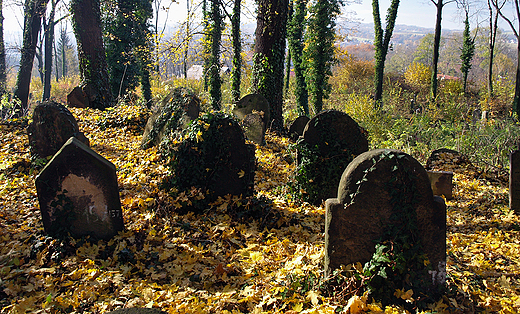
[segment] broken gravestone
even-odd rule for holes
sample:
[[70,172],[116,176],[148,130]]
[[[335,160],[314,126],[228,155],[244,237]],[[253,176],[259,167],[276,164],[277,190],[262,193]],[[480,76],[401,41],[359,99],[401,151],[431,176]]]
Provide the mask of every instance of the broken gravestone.
[[48,101],[37,105],[34,110],[31,123],[28,128],[28,135],[31,154],[34,158],[45,158],[49,156],[53,156],[63,145],[70,137],[75,137],[88,146],[90,141],[80,131],[76,120],[70,111],[64,106],[58,103],[52,101]]
[[[426,172],[417,160],[402,152],[395,150],[378,149],[361,154],[350,163],[343,173],[338,189],[337,198],[326,200],[325,235],[325,270],[328,275],[340,266],[359,262],[364,264],[363,271],[373,277],[370,283],[375,292],[389,292],[391,296],[396,289],[414,289],[414,298],[422,293],[431,293],[444,285],[446,274],[446,208],[443,199],[433,195]],[[406,283],[406,287],[398,286]]]
[[344,169],[354,157],[368,150],[368,140],[359,125],[347,114],[339,111],[331,110],[321,112],[309,121],[306,126],[302,137],[297,143],[296,147],[297,151],[296,186],[295,192],[300,193],[301,199],[317,205],[322,201],[335,196],[337,192],[337,187]]
[[207,195],[206,201],[216,200],[219,196],[232,195],[250,196],[253,192],[255,169],[255,146],[246,144],[244,135],[239,125],[232,117],[222,113],[209,113],[200,117],[189,126],[182,141],[171,148],[169,152],[162,152],[166,155],[172,155],[170,165],[173,175],[170,179],[169,185],[180,191],[189,191],[194,187],[201,190]]
[[200,100],[191,90],[181,87],[176,88],[167,96],[163,100],[158,106],[148,120],[142,137],[141,148],[146,149],[157,145],[166,137],[170,136],[174,137],[179,134],[181,130],[185,129],[190,122],[194,120],[199,116],[200,108]]
[[[260,145],[264,144],[265,131],[267,127],[267,124],[270,120],[270,107],[266,98],[259,94],[250,94],[245,96],[236,103],[232,113],[240,120],[240,123],[244,130],[246,138]],[[261,134],[258,130],[261,125]],[[259,120],[262,122],[260,126]]]
[[510,153],[509,157],[510,161],[509,189],[509,203],[510,207],[515,213],[520,214],[520,150],[515,150]]
[[124,228],[115,166],[111,163],[72,136],[54,156],[36,178],[36,186],[44,228],[46,233],[52,236],[61,237],[69,233],[74,237],[92,236],[97,239],[108,239],[114,236]]
[[299,137],[303,135],[304,130],[310,118],[306,116],[301,116],[297,118],[290,124],[288,132],[289,136],[293,141],[297,141]]

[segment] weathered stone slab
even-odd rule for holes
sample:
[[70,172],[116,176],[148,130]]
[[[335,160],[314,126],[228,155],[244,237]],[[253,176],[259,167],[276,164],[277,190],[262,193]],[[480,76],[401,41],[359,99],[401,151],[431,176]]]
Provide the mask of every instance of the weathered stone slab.
[[303,135],[306,126],[310,119],[309,117],[305,116],[301,116],[297,118],[290,124],[288,132],[289,132],[289,137],[294,141],[296,141],[299,137]]
[[[384,244],[395,249],[400,246],[406,250],[418,249],[416,257],[425,256],[424,261],[416,265],[429,265],[419,270],[419,277],[424,289],[428,290],[445,283],[446,269],[446,208],[442,198],[433,196],[426,171],[414,158],[400,151],[379,149],[364,153],[355,158],[344,171],[338,189],[337,198],[326,200],[325,245],[325,269],[327,274],[343,265],[359,262],[368,263],[376,251],[376,243]],[[404,272],[401,276],[407,276],[410,272]]]
[[432,190],[434,195],[440,196],[444,195],[447,200],[453,199],[453,172],[447,171],[427,171],[428,176],[430,181]]
[[299,190],[304,191],[302,198],[311,203],[318,204],[327,199],[336,196],[337,187],[344,169],[354,157],[368,150],[368,140],[357,123],[345,113],[333,110],[328,110],[317,115],[307,123],[302,138],[297,144],[298,155],[297,159],[298,165],[295,178],[299,184]]
[[90,106],[90,101],[88,96],[84,90],[81,87],[77,86],[67,95],[67,104],[69,107],[84,108],[89,108]]
[[478,123],[481,120],[482,112],[480,109],[475,109],[472,113],[472,124],[474,125]]
[[510,162],[509,188],[509,203],[510,207],[515,213],[520,214],[520,150],[516,150],[511,152],[509,156]]
[[48,163],[36,179],[36,186],[44,228],[46,233],[52,236],[63,236],[69,233],[74,237],[92,236],[97,239],[108,239],[114,236],[124,228],[115,166],[111,163],[75,138],[71,137]]
[[35,158],[45,158],[49,156],[53,156],[63,145],[70,137],[75,137],[88,146],[90,141],[80,131],[76,120],[70,111],[64,106],[53,101],[49,101],[37,105],[34,110],[31,123],[28,128],[28,133],[31,155]]
[[426,163],[425,168],[428,170],[438,168],[442,168],[442,164],[449,164],[463,166],[472,166],[471,162],[468,158],[457,151],[445,148],[441,148],[433,151],[430,155]]
[[[257,139],[260,137],[257,132],[250,132],[246,131],[245,136],[250,140],[258,144],[263,145],[263,141],[266,129],[267,129],[267,124],[270,120],[270,107],[268,102],[266,98],[259,94],[250,94],[245,96],[236,103],[233,111],[233,115],[243,122],[242,123],[247,125],[253,119],[257,120],[257,118],[253,118],[250,114],[255,114],[261,118],[262,124],[262,142],[258,142]],[[250,121],[244,121],[247,117]],[[248,136],[252,136],[251,138]]]
[[167,136],[174,136],[187,127],[190,122],[198,118],[200,110],[200,100],[191,90],[181,87],[175,89],[167,96],[163,100],[150,117],[146,125],[141,144],[141,148],[146,149],[157,145]]
[[264,145],[265,133],[265,125],[262,117],[257,111],[252,113],[248,114],[240,121],[240,125],[244,131],[246,138],[255,143],[260,145]]

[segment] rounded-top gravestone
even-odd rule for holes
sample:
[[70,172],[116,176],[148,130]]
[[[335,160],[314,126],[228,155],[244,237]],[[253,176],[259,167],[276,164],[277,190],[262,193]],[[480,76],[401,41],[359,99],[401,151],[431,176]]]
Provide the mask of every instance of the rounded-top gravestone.
[[295,178],[297,185],[295,191],[299,192],[302,199],[311,203],[318,204],[327,199],[335,196],[338,184],[344,169],[354,157],[368,150],[368,141],[360,126],[349,116],[345,113],[333,110],[328,110],[317,115],[307,123],[302,137],[297,143],[297,165]]
[[[382,256],[386,252],[388,258],[400,256],[411,260],[393,261],[410,268],[402,274],[402,283],[407,275],[418,281],[414,283],[423,290],[433,290],[438,286],[444,285],[446,273],[446,209],[443,199],[433,195],[427,173],[418,161],[409,155],[396,150],[379,149],[363,153],[354,159],[343,172],[338,188],[337,198],[326,200],[325,235],[325,269],[327,274],[343,265],[372,262],[372,266],[379,262],[373,260],[376,253]],[[391,277],[399,274],[388,275],[389,280],[395,280]],[[395,287],[389,287],[390,291],[395,291]],[[382,251],[376,251],[377,246]],[[417,265],[422,265],[416,270]]]
[[246,144],[244,135],[238,123],[230,116],[220,113],[209,113],[202,116],[191,124],[187,130],[183,140],[171,149],[173,155],[170,167],[173,173],[171,184],[180,191],[189,190],[193,187],[200,189],[208,194],[207,200],[212,200],[228,194],[248,196],[253,194],[255,167],[255,146]]
[[441,148],[433,151],[432,152],[427,160],[425,167],[428,171],[435,168],[443,168],[442,166],[445,164],[464,166],[472,166],[471,161],[464,155],[457,151],[445,148]]
[[35,158],[45,158],[49,156],[53,156],[64,144],[70,137],[75,137],[88,146],[90,141],[80,131],[76,120],[70,111],[64,106],[58,103],[52,101],[48,101],[37,105],[34,110],[31,123],[28,128],[28,133],[31,155]]
[[290,137],[293,141],[296,141],[299,137],[303,135],[304,131],[305,128],[310,119],[309,117],[305,116],[301,116],[297,118],[290,124],[288,132]]
[[178,131],[185,129],[190,122],[198,118],[200,110],[200,100],[191,90],[181,87],[176,88],[167,96],[163,100],[157,107],[148,120],[142,137],[141,148],[146,149],[157,145],[166,137],[181,133]]

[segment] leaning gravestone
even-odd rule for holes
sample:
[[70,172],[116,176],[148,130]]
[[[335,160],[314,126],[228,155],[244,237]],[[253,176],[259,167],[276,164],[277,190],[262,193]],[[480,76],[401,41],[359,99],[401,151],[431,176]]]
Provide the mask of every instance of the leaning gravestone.
[[344,169],[354,157],[368,150],[368,140],[357,123],[345,113],[333,110],[328,110],[317,115],[307,123],[302,137],[297,144],[297,165],[295,178],[298,183],[298,189],[301,193],[302,199],[318,205],[321,201],[335,196],[337,192],[337,187]]
[[199,116],[200,108],[200,99],[191,91],[182,87],[180,87],[173,90],[169,95],[164,98],[162,102],[155,110],[148,120],[146,125],[141,144],[141,148],[146,149],[157,145],[167,136],[175,136],[181,130],[186,128],[188,124]]
[[309,117],[305,116],[300,116],[293,121],[289,127],[289,137],[294,141],[298,140],[299,137],[302,136],[306,126],[310,119]]
[[74,237],[91,236],[98,239],[108,239],[114,236],[124,228],[115,166],[111,163],[75,138],[71,137],[48,163],[36,179],[36,186],[45,232],[50,235],[60,237],[69,233]]
[[515,213],[520,214],[520,150],[516,150],[511,152],[509,156],[510,162],[509,190],[509,203],[510,207]]
[[[270,120],[270,107],[268,102],[266,98],[259,94],[250,94],[245,96],[236,103],[234,108],[233,113],[238,119],[242,121],[241,123],[245,130],[245,134],[248,139],[258,144],[262,145],[264,141],[264,137],[267,124]],[[250,114],[255,114],[261,118],[262,124],[262,129],[261,140],[262,141],[258,142],[259,136],[258,132],[249,132],[244,126],[244,121],[247,125],[246,119],[249,115],[249,120],[253,119],[257,121],[257,118],[251,117]]]
[[193,187],[197,188],[208,194],[206,200],[211,201],[227,194],[249,196],[253,193],[255,169],[255,146],[246,144],[244,135],[240,126],[232,117],[222,113],[208,113],[193,122],[188,128],[182,141],[171,149],[171,153],[165,152],[166,155],[170,154],[174,155],[169,166],[174,174],[172,178],[171,185],[180,191],[189,191]]
[[[364,269],[371,269],[374,275],[378,270],[378,258],[388,258],[390,265],[396,261],[395,267],[403,266],[406,270],[402,272],[387,273],[388,279],[381,278],[383,286],[387,284],[386,289],[392,293],[397,288],[401,289],[404,287],[393,287],[388,281],[399,278],[404,283],[406,275],[413,285],[414,297],[419,290],[429,291],[445,284],[446,270],[446,208],[443,199],[433,195],[426,172],[417,160],[401,151],[379,149],[364,153],[355,158],[344,171],[338,189],[337,198],[326,200],[325,233],[325,270],[328,274],[344,265],[360,262],[366,264]],[[405,261],[393,260],[397,256],[404,257]],[[390,272],[391,266],[385,270]]]
[[49,156],[53,156],[63,145],[70,137],[75,137],[88,146],[90,141],[80,131],[76,120],[70,111],[64,106],[52,101],[47,101],[36,106],[32,117],[32,121],[28,128],[28,133],[31,155],[36,158],[45,158]]

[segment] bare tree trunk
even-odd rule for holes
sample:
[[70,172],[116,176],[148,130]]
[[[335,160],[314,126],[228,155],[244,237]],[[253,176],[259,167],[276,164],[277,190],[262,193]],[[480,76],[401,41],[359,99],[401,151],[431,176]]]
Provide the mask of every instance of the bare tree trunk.
[[7,90],[6,79],[7,81],[6,74],[6,55],[5,50],[4,35],[3,28],[4,30],[3,23],[4,20],[3,15],[3,2],[4,1],[0,0],[0,95],[3,95]]
[[22,110],[19,114],[23,114],[27,110],[28,106],[29,91],[34,57],[35,56],[38,37],[41,25],[41,18],[45,12],[47,0],[26,0],[24,7],[24,12],[25,16],[24,23],[24,30],[20,64],[14,95],[21,102]]
[[82,82],[80,87],[90,103],[85,105],[93,108],[104,109],[111,106],[113,102],[113,98],[109,84],[108,67],[106,60],[105,49],[103,44],[100,15],[100,4],[99,0],[73,0],[70,5],[70,9],[72,13],[74,30],[78,45],[78,51],[79,65]]
[[50,98],[51,86],[52,62],[52,57],[54,38],[54,29],[55,23],[54,19],[57,0],[51,0],[51,9],[47,23],[44,24],[44,71],[43,90],[42,101],[48,100]]
[[438,0],[436,2],[432,1],[436,6],[437,10],[436,16],[436,20],[434,38],[433,58],[432,65],[432,72],[430,94],[433,102],[435,101],[437,94],[438,82],[437,78],[438,70],[438,65],[440,45],[441,33],[442,12],[443,4],[443,0]]

